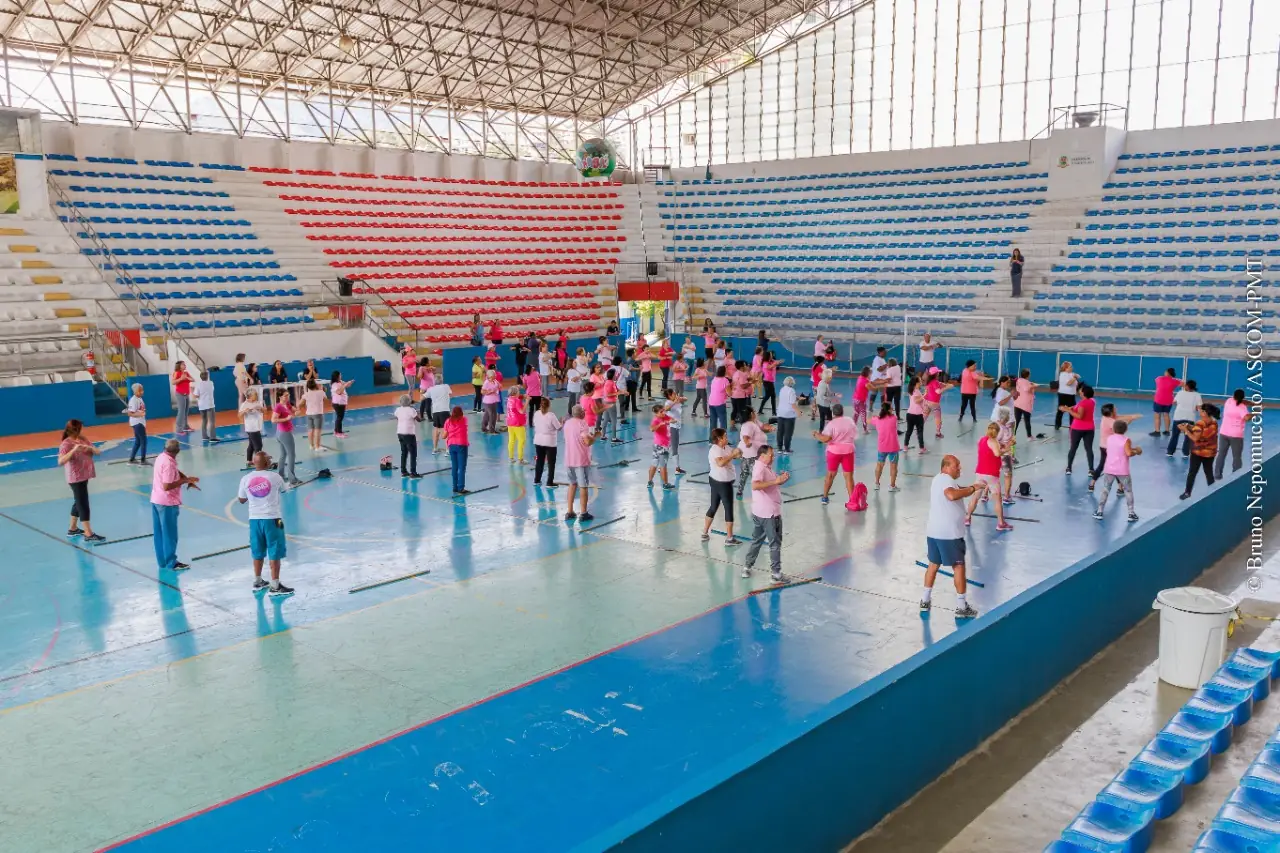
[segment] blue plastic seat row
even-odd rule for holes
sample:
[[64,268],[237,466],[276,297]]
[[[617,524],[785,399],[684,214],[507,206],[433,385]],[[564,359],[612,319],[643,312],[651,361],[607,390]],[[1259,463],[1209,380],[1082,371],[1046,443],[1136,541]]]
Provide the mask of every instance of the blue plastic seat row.
[[86,156],[84,159],[86,162],[137,166],[139,162],[130,158],[92,156],[91,156]]
[[229,164],[221,164],[201,163],[199,167],[206,169],[211,169],[231,171],[246,171],[245,167],[239,165]]
[[1154,822],[1168,818],[1181,808],[1186,787],[1196,785],[1208,775],[1213,756],[1227,751],[1233,739],[1233,729],[1250,719],[1254,702],[1268,697],[1276,674],[1275,659],[1265,653],[1242,650],[1234,654],[1130,762],[1064,830],[1060,839],[1045,848],[1045,853],[1145,853],[1151,842]]
[[164,188],[152,188],[113,186],[79,185],[70,185],[69,189],[74,192],[95,193],[108,193],[197,197],[216,198],[230,198],[229,194],[221,191],[197,190],[183,190]]
[[1206,235],[1108,237],[1100,238],[1072,238],[1068,240],[1069,245],[1171,245],[1257,243],[1275,242],[1280,241],[1280,235],[1274,234],[1212,234]]
[[[77,207],[99,210],[140,210],[198,212],[235,212],[235,207],[228,205],[210,205],[143,203],[113,202],[83,201],[76,204]],[[183,220],[172,220],[173,224],[195,224],[195,220],[185,219]],[[71,206],[68,202],[58,201],[57,206],[66,208]],[[210,222],[220,222],[218,219]],[[65,222],[67,217],[62,217]]]
[[[812,222],[752,222],[722,221],[712,226],[704,224],[687,224],[682,221],[677,224],[663,224],[666,231],[705,231],[717,228],[725,230],[737,230],[768,229],[770,237],[776,234],[787,236],[781,229],[787,229],[796,236],[791,239],[802,239],[809,236],[800,229],[813,228],[823,229],[823,233],[831,233],[830,226],[865,224],[900,224],[954,222],[984,222],[1028,219],[1031,213],[1016,212],[999,214],[965,214],[941,216],[914,216],[910,217],[831,220]],[[759,239],[753,235],[745,234],[740,236],[728,237],[721,239]],[[694,218],[714,220],[720,218],[712,215],[700,214]],[[683,239],[718,239],[713,237],[684,236]],[[736,220],[739,214],[728,214],[723,219]],[[772,219],[783,214],[771,213],[762,218]],[[663,215],[661,219],[672,220],[671,216]],[[1029,230],[1025,225],[1018,230]]]
[[1110,344],[1148,347],[1153,346],[1163,346],[1193,348],[1199,347],[1208,348],[1221,347],[1221,337],[1209,339],[1153,336],[1133,337],[1122,335],[1090,334],[1068,334],[1057,332],[1046,332],[1042,333],[1024,332],[1017,335],[1017,341],[1055,346],[1063,344]]
[[1085,216],[1155,216],[1176,214],[1274,211],[1280,208],[1276,203],[1246,203],[1243,204],[1188,206],[1168,208],[1164,207],[1099,209],[1086,211]]
[[193,163],[182,161],[171,161],[151,160],[149,159],[144,161],[145,165],[156,167],[183,168],[194,168]]
[[[758,245],[734,247],[684,247],[678,250],[686,253],[697,254],[738,252],[772,248],[810,251],[815,250],[858,250],[924,248],[932,249],[947,248],[971,248],[1002,247],[1010,245],[1010,240],[990,240],[988,241],[927,241],[915,243],[891,242],[861,243],[826,243],[819,245],[809,244],[805,246],[792,247],[764,246]],[[823,237],[835,237],[835,234],[827,234]]]
[[[262,318],[261,321],[254,319],[230,319],[211,322],[207,321],[199,321],[193,322],[185,321],[173,324],[173,328],[183,331],[189,331],[222,328],[248,328],[260,326],[278,326],[301,325],[314,323],[315,319],[309,315]],[[142,323],[142,329],[146,332],[160,332],[162,327],[154,323]]]
[[1187,273],[1204,272],[1239,273],[1242,277],[1246,269],[1244,264],[1235,265],[1221,264],[1181,265],[1105,264],[1103,265],[1054,265],[1051,270],[1056,273],[1064,272],[1071,273],[1116,272],[1143,273],[1169,273],[1178,272]]
[[1280,158],[1252,160],[1233,160],[1210,162],[1205,163],[1201,162],[1189,164],[1184,163],[1143,166],[1122,167],[1115,170],[1116,174],[1149,173],[1157,172],[1190,171],[1223,168],[1250,167],[1265,167],[1275,165],[1280,165]]
[[[1096,328],[1108,330],[1139,330],[1162,331],[1206,332],[1235,331],[1239,326],[1235,324],[1189,323],[1150,321],[1101,321],[1097,322],[1071,319],[1063,320],[1034,317],[1020,321],[1018,325],[1053,328]],[[1274,334],[1277,329],[1274,325],[1260,327],[1263,334]],[[1101,310],[1101,314],[1109,313]]]
[[1027,168],[1029,162],[1015,162],[979,164],[959,166],[948,166],[902,169],[833,173],[823,173],[811,175],[777,176],[737,178],[676,180],[656,181],[660,185],[721,185],[726,184],[792,182],[809,180],[838,179],[914,174],[945,173],[1006,168]]
[[[1051,287],[1085,287],[1089,288],[1102,287],[1138,288],[1145,287],[1175,287],[1183,289],[1194,289],[1219,287],[1238,289],[1240,285],[1238,281],[1230,279],[1207,279],[1203,280],[1171,279],[1083,279],[1073,278],[1071,279],[1054,279],[1051,283]],[[1267,286],[1264,278],[1263,286]]]
[[49,173],[58,176],[89,178],[102,178],[126,180],[151,180],[167,182],[212,184],[213,180],[207,177],[197,176],[164,175],[148,173],[118,173],[74,170],[52,169]]
[[1127,251],[1075,251],[1068,253],[1067,257],[1077,259],[1171,258],[1221,258],[1280,255],[1280,250],[1243,250],[1216,249],[1218,250],[1157,250],[1145,251],[1141,250]]
[[[672,206],[681,208],[754,206],[761,205],[786,205],[825,204],[845,202],[878,201],[889,201],[922,198],[947,198],[986,197],[994,195],[1015,195],[1033,193],[1047,193],[1047,186],[1033,186],[978,190],[944,191],[915,193],[892,193],[794,199],[771,199],[722,202],[687,202]],[[687,193],[680,196],[697,195],[717,195],[721,193]],[[673,193],[665,193],[666,196],[677,195]]]
[[[679,221],[710,219],[720,221],[727,219],[766,219],[874,212],[885,212],[903,210],[950,210],[1018,206],[1037,206],[1045,203],[1045,199],[1013,199],[1015,200],[956,203],[895,205],[870,206],[856,209],[827,209],[807,211],[739,211],[724,213],[687,214],[670,217]],[[858,219],[843,219],[804,223],[810,227],[820,227],[834,225],[855,225],[866,220]],[[956,217],[962,219],[977,217]]]
[[[230,241],[257,241],[257,236],[251,233],[231,232],[219,234],[212,234],[200,232],[144,232],[128,231],[126,232],[99,232],[98,236],[104,240],[200,241],[216,239]],[[271,250],[264,248],[236,249],[238,253],[255,253],[269,254]],[[87,232],[78,232],[83,240],[87,238]],[[167,249],[160,250],[149,249],[148,251],[171,251]],[[143,251],[141,248],[133,251]]]
[[291,274],[276,274],[272,275],[246,275],[210,276],[206,275],[194,276],[132,276],[133,281],[138,285],[191,284],[208,284],[265,283],[294,282],[298,280]]
[[[851,290],[825,291],[812,288],[770,288],[741,290],[735,289],[719,290],[718,294],[726,298],[726,304],[755,305],[786,308],[795,307],[797,297],[804,300],[837,297],[844,300],[872,299],[882,306],[889,294],[884,289],[855,291]],[[959,301],[972,301],[974,294],[948,294],[929,298],[926,304],[936,304],[950,300]],[[784,300],[773,297],[790,297]]]
[[[1175,313],[1202,314],[1206,316],[1226,316],[1239,314],[1236,309],[1186,308],[1187,304],[1206,304],[1221,303],[1225,305],[1233,305],[1239,301],[1229,294],[1192,296],[1192,300],[1183,301],[1181,295],[1169,294],[1163,296],[1138,293],[1086,293],[1075,293],[1037,294],[1035,301],[1044,305],[1037,304],[1034,311],[1064,311],[1068,309],[1049,303],[1112,302],[1132,302],[1146,304],[1176,304],[1183,307],[1175,309],[1152,307],[1149,313]],[[1134,313],[1144,313],[1148,309],[1134,309]],[[1093,309],[1083,308],[1087,312]]]
[[[217,248],[166,248],[162,249],[144,248],[116,248],[109,250],[112,255],[119,257],[199,257],[222,256],[251,256],[274,255],[273,251],[269,249]],[[97,248],[85,248],[81,250],[85,256],[96,256],[101,254]]]
[[[302,289],[256,290],[239,290],[169,291],[143,292],[141,297],[153,301],[176,299],[219,299],[223,300],[240,299],[300,297],[306,295]],[[123,300],[135,300],[134,294],[127,291],[119,296]],[[226,278],[224,277],[209,277],[213,278]]]
[[1015,173],[1013,174],[875,182],[820,184],[808,186],[789,186],[785,187],[705,190],[682,190],[677,187],[671,191],[664,191],[662,195],[675,197],[740,196],[751,197],[770,194],[793,193],[816,191],[837,191],[892,188],[899,187],[942,186],[960,184],[994,183],[1021,180],[1046,180],[1049,173]]
[[1187,178],[1162,180],[1107,182],[1103,184],[1103,189],[1119,189],[1153,187],[1173,187],[1196,186],[1266,182],[1277,179],[1277,176],[1263,173],[1237,176],[1219,176],[1203,178]]
[[1280,730],[1271,735],[1264,747],[1247,769],[1204,833],[1198,839],[1191,853],[1274,853],[1280,849]]
[[1170,221],[1110,223],[1091,223],[1084,228],[1088,231],[1112,231],[1162,229],[1219,228],[1272,227],[1280,226],[1280,218],[1250,218],[1248,219],[1186,220]]
[[[118,269],[143,271],[148,270],[203,270],[226,269],[280,269],[279,264],[272,262],[244,262],[207,262],[127,263],[116,265]],[[103,270],[114,268],[109,264],[103,266]]]
[[[812,284],[812,279],[807,277],[786,278],[775,276],[723,276],[710,279],[712,284],[781,284],[786,285],[806,283]],[[958,279],[929,279],[909,281],[914,286],[946,287],[963,286],[988,286],[994,284],[994,280]],[[873,285],[878,284],[898,287],[907,282],[881,279],[849,278],[831,278],[824,276],[819,283],[826,285]]]
[[1163,200],[1211,198],[1232,198],[1266,196],[1275,195],[1277,191],[1275,187],[1262,187],[1264,188],[1241,190],[1185,191],[1165,193],[1104,195],[1101,200],[1105,202],[1118,201]]
[[299,310],[299,305],[292,303],[247,303],[236,305],[229,304],[219,305],[194,305],[167,307],[161,307],[153,310],[146,308],[139,309],[140,316],[151,317],[164,317],[187,316],[210,314],[283,312]]
[[[697,263],[705,267],[715,265],[731,264],[736,265],[752,263],[784,263],[798,261],[838,261],[893,262],[929,260],[936,261],[965,260],[995,260],[1008,257],[1005,252],[976,253],[945,253],[927,252],[920,254],[902,254],[861,256],[852,254],[826,255],[810,252],[799,255],[753,256],[734,255],[718,257],[695,256],[691,253],[686,253]],[[808,267],[810,271],[820,272],[826,269],[822,267]],[[685,253],[676,253],[676,258],[685,258]]]
[[1168,157],[1192,157],[1230,155],[1241,153],[1264,153],[1270,151],[1280,151],[1280,145],[1259,145],[1254,147],[1247,146],[1173,151],[1121,154],[1118,159],[1122,160],[1157,159]]
[[73,155],[61,153],[46,153],[44,155],[45,159],[51,161],[74,162],[78,161],[77,157]]

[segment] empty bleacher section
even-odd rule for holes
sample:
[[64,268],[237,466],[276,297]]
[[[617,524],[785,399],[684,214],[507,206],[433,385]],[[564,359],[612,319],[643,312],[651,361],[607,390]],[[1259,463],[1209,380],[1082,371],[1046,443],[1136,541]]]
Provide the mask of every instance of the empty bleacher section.
[[[1033,313],[1018,322],[1017,340],[1035,345],[1056,343],[1149,351],[1170,348],[1204,354],[1216,348],[1236,353],[1247,306],[1245,298],[1246,260],[1253,260],[1257,271],[1275,266],[1280,257],[1280,144],[1123,153],[1101,199],[1087,210],[1051,271],[1048,286],[1035,294]],[[1263,339],[1275,341],[1276,324],[1262,324]]]
[[1034,214],[1045,205],[1046,174],[1023,160],[990,162],[791,175],[675,180],[661,183],[646,196],[661,216],[667,259],[684,263],[695,323],[704,315],[736,327],[767,327],[777,334],[838,330],[870,339],[901,339],[904,312],[1008,313],[1007,305],[993,312],[989,301],[996,286],[1007,296],[1008,256],[1015,245],[1028,249]]

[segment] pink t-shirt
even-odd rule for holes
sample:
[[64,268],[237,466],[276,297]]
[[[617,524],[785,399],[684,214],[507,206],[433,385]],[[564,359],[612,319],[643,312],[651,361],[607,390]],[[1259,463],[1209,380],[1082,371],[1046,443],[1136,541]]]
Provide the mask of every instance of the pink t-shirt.
[[447,445],[469,446],[468,423],[466,417],[456,418],[451,416],[445,420],[445,428]]
[[1077,402],[1075,407],[1080,413],[1081,417],[1073,419],[1071,425],[1071,429],[1078,430],[1094,430],[1094,419],[1095,401],[1091,398],[1083,398]]
[[695,379],[695,389],[707,389],[707,371],[703,368],[697,368],[694,373]]
[[618,386],[614,381],[606,379],[601,389],[601,397],[607,406],[612,406],[616,403],[618,396]]
[[282,403],[275,405],[272,411],[276,416],[285,418],[285,420],[275,423],[276,429],[280,432],[291,433],[294,429],[292,419],[292,410],[287,406]]
[[1182,381],[1174,377],[1163,375],[1156,378],[1155,382],[1156,388],[1154,396],[1154,403],[1158,405],[1172,405],[1174,401],[1174,394],[1178,387],[1182,386]]
[[776,380],[777,366],[777,361],[770,361],[762,364],[761,370],[764,381],[773,382]]
[[1016,380],[1015,389],[1015,408],[1027,412],[1033,412],[1035,392],[1033,384],[1029,379],[1021,378]]
[[960,390],[962,394],[974,394],[978,393],[978,388],[977,371],[973,368],[965,368],[961,374]]
[[871,419],[877,433],[877,451],[881,453],[897,452],[901,449],[897,429],[898,423],[896,417],[891,414],[885,417]]
[[1124,452],[1129,439],[1127,435],[1113,434],[1106,439],[1104,446],[1107,453],[1107,458],[1104,467],[1104,473],[1115,475],[1128,475],[1130,471],[1130,457]]
[[499,400],[501,385],[496,379],[487,379],[482,386],[482,403],[487,404],[496,404]]
[[744,371],[739,371],[734,374],[731,396],[736,399],[740,399],[747,398],[750,394],[750,376]]
[[[761,427],[755,421],[747,421],[740,426],[740,442],[738,446],[742,452],[743,458],[756,458],[761,447],[767,443],[766,435]],[[746,445],[748,437],[750,441],[750,446]]]
[[751,513],[758,518],[772,518],[781,516],[781,491],[777,485],[759,489],[755,484],[766,481],[773,480],[777,477],[769,465],[757,463],[754,467],[752,473],[752,486]]
[[918,390],[911,395],[908,410],[908,414],[915,415],[924,415],[924,410],[923,406],[924,402],[924,395]]
[[824,370],[825,366],[824,364],[816,364],[811,369],[811,378],[812,384],[816,387],[821,380],[821,376]]
[[[585,412],[584,419],[586,426],[594,429],[597,423],[598,417],[596,410],[596,401],[600,400],[601,389],[597,388],[596,391],[591,398],[587,398],[582,404]],[[570,423],[575,419],[570,418]]]
[[726,378],[718,376],[711,381],[708,399],[709,404],[713,406],[723,406],[726,402],[728,381]]
[[672,369],[672,375],[675,380],[679,381],[683,381],[687,375],[688,367],[687,363],[682,360],[677,360],[673,362]]
[[815,357],[824,355],[826,348],[826,344],[820,339],[815,341],[813,353]]
[[939,402],[941,393],[941,383],[935,379],[929,382],[925,390],[925,399],[929,402]]
[[[65,465],[66,482],[71,483],[83,482],[94,478],[96,474],[93,452],[85,451],[79,451],[70,457]],[[91,443],[84,439],[78,440],[67,438],[62,441],[59,447],[59,455],[69,453],[75,445],[82,444],[92,448]]]
[[540,375],[535,371],[524,376],[524,383],[527,393],[531,396],[541,396],[542,392],[542,384]]
[[1244,433],[1244,425],[1249,415],[1248,406],[1242,403],[1236,403],[1234,399],[1229,399],[1224,403],[1221,420],[1220,435],[1227,437],[1243,438]]
[[510,395],[507,400],[506,411],[507,427],[524,427],[527,421],[526,416],[526,412],[523,398],[518,397],[514,395]]
[[1103,416],[1100,420],[1099,437],[1099,446],[1105,448],[1107,439],[1114,434],[1114,430],[1115,418]]
[[869,383],[870,381],[868,377],[859,376],[856,381],[853,396],[854,400],[860,402],[867,402],[869,395]]
[[162,506],[178,506],[182,505],[181,487],[170,490],[165,489],[163,485],[177,481],[179,475],[179,471],[175,457],[166,452],[162,452],[155,457],[153,472],[153,482],[151,494],[151,503]]
[[834,455],[843,455],[853,453],[857,432],[856,423],[846,415],[830,420],[821,433],[830,437],[830,441],[826,444],[827,452]]
[[760,373],[762,368],[763,358],[761,355],[754,355],[751,364],[751,371],[755,373]]
[[571,418],[564,423],[563,430],[565,442],[565,463],[568,468],[589,467],[591,460],[591,448],[584,443],[584,439],[591,430],[585,419]]
[[712,334],[707,334],[703,337],[705,349],[713,349],[716,342],[716,335]]
[[660,447],[670,447],[671,441],[670,437],[669,426],[671,420],[668,416],[660,415],[653,418],[651,422],[651,429],[653,436],[655,446]]
[[[434,370],[427,368],[420,372],[419,379],[420,390],[425,392],[430,390],[435,385],[435,379]],[[346,403],[345,394],[344,399],[340,402]],[[335,397],[333,402],[339,402]]]

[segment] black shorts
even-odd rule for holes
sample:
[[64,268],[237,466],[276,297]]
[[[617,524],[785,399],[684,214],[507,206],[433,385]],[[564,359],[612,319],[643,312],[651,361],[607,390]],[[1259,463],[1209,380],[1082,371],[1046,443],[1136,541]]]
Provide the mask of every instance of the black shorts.
[[431,416],[431,422],[436,429],[444,429],[446,421],[449,416],[449,412],[433,412]]

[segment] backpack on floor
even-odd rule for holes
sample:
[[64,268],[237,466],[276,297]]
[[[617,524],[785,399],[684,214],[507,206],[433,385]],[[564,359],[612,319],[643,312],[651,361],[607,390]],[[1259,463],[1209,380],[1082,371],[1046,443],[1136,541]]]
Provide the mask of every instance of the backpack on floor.
[[860,512],[867,510],[868,506],[868,502],[867,498],[868,490],[866,485],[862,483],[855,483],[853,494],[847,503],[846,508],[851,511]]
[[796,403],[797,405],[806,406],[810,405],[811,401],[809,395],[798,395]]
[[318,471],[317,475],[317,479],[328,479],[332,478],[332,474],[329,468],[323,468]]
[[379,465],[379,469],[382,471],[389,471],[393,470],[393,465],[391,456],[388,455],[381,458]]
[[1031,487],[1029,481],[1023,481],[1019,483],[1018,490],[1018,494],[1023,497],[1027,497],[1031,495]]

